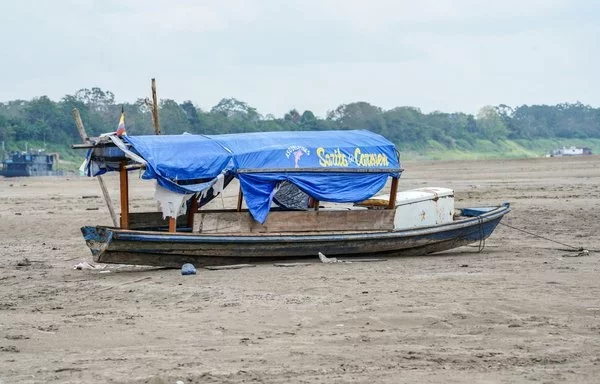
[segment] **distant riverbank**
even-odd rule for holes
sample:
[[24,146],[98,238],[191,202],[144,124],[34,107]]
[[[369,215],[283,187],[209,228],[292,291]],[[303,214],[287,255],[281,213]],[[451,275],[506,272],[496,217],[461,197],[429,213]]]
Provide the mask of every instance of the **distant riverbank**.
[[[528,158],[543,157],[549,154],[552,149],[571,146],[580,147],[587,147],[591,149],[593,154],[600,154],[600,139],[570,139],[555,138],[551,139],[521,140],[505,140],[494,142],[486,140],[478,140],[471,146],[463,146],[457,145],[451,149],[439,142],[430,140],[421,148],[413,148],[409,147],[400,150],[401,161],[438,160],[471,160],[517,158]],[[44,149],[48,152],[58,152],[60,156],[58,168],[65,171],[76,171],[83,160],[85,151],[71,149],[71,143],[65,144],[54,144],[39,142],[18,142],[5,143],[6,153],[17,150],[22,151],[28,150],[33,151]],[[396,143],[401,149],[402,143]]]
[[496,142],[485,140],[478,140],[472,147],[459,147],[449,148],[435,141],[429,141],[425,148],[416,150],[410,148],[400,151],[401,159],[413,161],[420,160],[471,160],[492,159],[515,158],[526,158],[543,157],[549,155],[552,149],[572,146],[579,147],[586,147],[591,149],[593,154],[600,154],[600,139],[574,139],[552,138],[550,139],[520,140],[504,140]]

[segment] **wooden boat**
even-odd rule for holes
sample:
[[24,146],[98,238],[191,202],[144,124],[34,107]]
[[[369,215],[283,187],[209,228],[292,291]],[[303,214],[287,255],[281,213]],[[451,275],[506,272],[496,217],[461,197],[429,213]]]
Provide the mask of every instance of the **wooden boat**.
[[[475,243],[481,245],[492,233],[504,215],[511,211],[508,202],[492,207],[454,209],[454,191],[444,188],[425,188],[397,193],[398,180],[403,170],[394,146],[382,137],[367,131],[285,133],[278,132],[246,135],[122,137],[112,136],[77,148],[89,148],[87,170],[89,175],[115,170],[121,173],[121,227],[87,226],[81,230],[96,262],[179,267],[183,264],[207,265],[316,257],[319,252],[329,257],[341,257],[385,255],[424,255]],[[164,211],[129,213],[128,170],[141,167],[145,169],[144,178],[157,179],[157,194]],[[274,192],[283,181],[298,187],[306,196],[306,206],[294,209],[273,207]],[[205,210],[204,205],[226,187],[234,176],[241,181],[237,208],[228,210]],[[382,188],[390,176],[392,180],[390,195],[372,196]],[[322,207],[322,201],[355,203],[351,205]],[[173,153],[184,153],[194,159],[173,160]],[[353,182],[361,188],[352,191]],[[217,172],[209,170],[218,163]]]
[[209,234],[201,234],[181,232],[173,233],[156,230],[133,230],[105,227],[83,227],[82,232],[96,262],[109,263],[120,263],[178,267],[187,262],[199,265],[208,265],[306,257],[316,258],[319,252],[331,256],[413,255],[423,255],[446,250],[474,243],[480,243],[490,236],[504,215],[510,211],[508,204],[496,207],[462,209],[462,215],[451,223],[440,225],[400,230],[383,231],[303,233]]

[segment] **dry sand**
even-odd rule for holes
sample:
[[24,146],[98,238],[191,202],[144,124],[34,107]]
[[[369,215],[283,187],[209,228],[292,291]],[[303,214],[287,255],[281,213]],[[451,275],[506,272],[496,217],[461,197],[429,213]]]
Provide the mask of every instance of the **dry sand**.
[[[200,270],[196,276],[181,276],[178,270],[107,266],[109,272],[72,270],[74,263],[92,260],[78,229],[85,224],[110,224],[108,213],[101,198],[81,198],[88,195],[101,195],[96,180],[75,177],[0,179],[0,383],[80,383],[84,382],[147,383],[264,382],[268,383],[529,382],[600,382],[600,189],[600,157],[591,157],[475,162],[438,162],[406,164],[401,189],[428,186],[448,186],[456,189],[457,207],[510,201],[514,209],[503,222],[568,244],[593,250],[588,257],[571,257],[564,247],[500,225],[480,255],[475,245],[435,256],[393,258],[381,263],[317,264],[284,269],[268,264],[246,269],[217,271]],[[153,208],[151,183],[134,181],[132,210]],[[117,200],[116,178],[108,177],[108,185]],[[30,266],[17,266],[25,257],[31,261]]]

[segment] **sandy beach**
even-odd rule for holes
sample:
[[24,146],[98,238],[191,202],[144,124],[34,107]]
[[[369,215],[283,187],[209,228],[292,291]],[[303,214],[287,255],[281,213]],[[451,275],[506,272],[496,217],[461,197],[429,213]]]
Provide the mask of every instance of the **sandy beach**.
[[[0,178],[0,383],[246,383],[466,383],[597,383],[600,379],[600,156],[514,160],[405,163],[400,189],[439,186],[454,188],[457,208],[510,201],[513,209],[503,223],[576,247],[590,249],[589,256],[577,257],[568,247],[501,225],[486,242],[484,252],[478,254],[478,244],[431,256],[389,258],[381,263],[321,264],[316,256],[312,265],[282,268],[267,262],[248,269],[212,271],[200,268],[195,276],[182,276],[179,270],[108,265],[92,270],[73,270],[76,263],[93,260],[78,230],[82,225],[111,223],[97,180],[79,177]],[[131,173],[131,211],[156,210],[152,185]],[[118,201],[117,177],[111,174],[106,180],[116,205]],[[233,202],[238,188],[229,188],[225,203]]]

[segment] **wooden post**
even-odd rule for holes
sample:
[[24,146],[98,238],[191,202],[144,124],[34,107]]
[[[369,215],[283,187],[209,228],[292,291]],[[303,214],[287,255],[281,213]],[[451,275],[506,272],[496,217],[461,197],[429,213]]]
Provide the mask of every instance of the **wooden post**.
[[128,178],[128,172],[126,166],[126,161],[122,161],[120,168],[120,194],[121,216],[121,223],[120,227],[123,229],[128,229],[129,223],[129,201]]
[[87,143],[89,140],[89,138],[86,132],[79,112],[77,108],[73,108],[72,111],[72,115],[74,119],[77,128],[83,143]]
[[314,200],[314,210],[317,211],[319,210],[319,202],[320,204],[319,200],[315,199]]
[[[98,181],[99,183],[113,223],[114,228],[118,226],[118,222],[116,213],[113,206],[109,193],[102,177],[103,176],[97,176]],[[72,108],[72,115],[74,119],[81,138],[84,144],[88,142],[89,138],[86,132],[79,112],[77,108]]]
[[193,226],[194,214],[199,211],[198,210],[198,200],[196,195],[193,195],[191,199],[190,205],[188,209],[187,218],[187,223],[188,227],[192,228]]
[[397,191],[399,178],[397,177],[393,177],[390,192],[390,196],[389,200],[388,209],[394,209],[396,204]]
[[156,91],[156,85],[155,78],[152,78],[152,83],[151,87],[152,91],[152,100],[153,98],[152,108],[153,122],[156,136],[161,134],[159,123],[158,110],[158,103]]
[[98,181],[100,186],[110,214],[114,226],[116,227],[118,226],[118,222],[116,213],[113,206],[112,201],[106,186],[102,177],[103,176],[97,176]]
[[169,232],[173,232],[172,233],[176,232],[176,217],[169,217]]
[[239,212],[241,212],[242,208],[243,198],[243,192],[241,187],[240,185],[239,194],[238,192],[237,210]]

